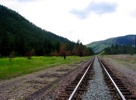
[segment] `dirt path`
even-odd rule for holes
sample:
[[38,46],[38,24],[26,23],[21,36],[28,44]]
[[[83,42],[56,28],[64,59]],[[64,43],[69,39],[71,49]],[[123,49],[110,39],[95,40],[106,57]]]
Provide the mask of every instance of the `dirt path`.
[[[77,68],[87,60],[83,60],[85,61],[81,61],[81,62],[68,65],[62,65],[51,68],[37,72],[27,75],[21,77],[15,78],[8,80],[0,81],[0,100],[7,100],[11,99],[15,100],[27,98],[28,97],[37,91],[47,86],[47,89],[50,85],[50,88],[48,89],[52,89],[55,88],[57,83],[54,82],[56,82],[62,78],[62,77],[66,75],[72,71]],[[44,90],[44,92],[48,92],[50,90],[46,89],[48,90]]]

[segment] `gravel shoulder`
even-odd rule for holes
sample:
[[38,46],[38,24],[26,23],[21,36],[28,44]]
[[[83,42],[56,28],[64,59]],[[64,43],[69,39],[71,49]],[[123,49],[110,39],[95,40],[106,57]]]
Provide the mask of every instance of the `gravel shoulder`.
[[[128,62],[126,61],[121,61],[120,59],[120,62],[117,58],[119,57],[111,56],[109,57],[107,56],[106,56],[102,58],[104,61],[109,67],[116,76],[120,79],[121,79],[121,80],[124,84],[132,93],[132,94],[136,95],[136,65]],[[121,55],[122,58],[125,59],[125,58],[126,57]],[[120,58],[120,55],[118,55],[119,56]]]
[[[40,71],[30,74],[20,77],[15,78],[8,80],[0,81],[0,100],[6,100],[13,99],[17,100],[21,99],[22,100],[29,97],[29,96],[33,96],[34,93],[36,93],[36,91],[42,90],[43,87],[44,89],[44,94],[48,94],[51,91],[57,87],[60,81],[60,80],[64,80],[66,78],[63,76],[68,76],[70,73],[81,65],[87,61],[85,60],[80,62],[67,65],[62,65],[51,68],[44,70]],[[58,90],[57,92],[59,92]]]

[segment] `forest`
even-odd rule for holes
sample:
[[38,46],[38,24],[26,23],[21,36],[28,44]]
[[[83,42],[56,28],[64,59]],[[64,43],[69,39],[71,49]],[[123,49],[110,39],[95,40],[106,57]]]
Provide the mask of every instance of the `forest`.
[[42,29],[38,27],[20,15],[16,12],[4,6],[0,5],[0,55],[1,57],[16,56],[28,56],[28,57],[32,55],[40,56],[49,55],[47,56],[54,55],[58,56],[57,55],[61,56],[72,55],[85,56],[94,54],[94,53],[91,47],[89,48],[88,48],[79,41],[76,43],[69,40],[60,36],[55,35],[55,34],[48,31]]
[[103,54],[111,55],[114,54],[131,54],[132,55],[136,53],[136,47],[131,45],[132,44],[125,45],[121,45],[115,44],[117,45],[113,45],[110,47],[106,48],[103,50]]

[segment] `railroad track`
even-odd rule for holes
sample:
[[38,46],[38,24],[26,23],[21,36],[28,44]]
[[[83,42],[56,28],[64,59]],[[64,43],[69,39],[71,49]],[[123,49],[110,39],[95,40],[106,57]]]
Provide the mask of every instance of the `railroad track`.
[[85,90],[86,92],[88,84],[88,80],[90,80],[90,79],[93,74],[93,69],[92,71],[93,67],[94,57],[91,61],[84,69],[75,79],[68,87],[66,87],[65,91],[62,92],[56,100],[70,100],[74,99],[77,100],[81,100],[82,98],[82,96]]
[[[82,73],[79,74],[76,78],[65,90],[65,91],[62,92],[56,100],[81,100],[82,98],[83,93],[85,93],[85,91],[86,91],[88,87],[87,87],[89,83],[87,82],[90,80],[94,73],[93,70],[93,65],[94,59],[93,59],[88,66],[86,66],[82,72]],[[107,66],[108,65],[104,64],[100,59],[99,62],[103,70],[104,74],[105,81],[108,86],[110,90],[111,95],[113,100],[136,100],[136,96],[131,93],[123,84],[120,79],[117,78]]]
[[110,88],[111,94],[113,97],[113,99],[118,100],[136,100],[136,96],[134,95],[132,95],[132,94],[124,85],[119,78],[116,77],[108,67],[105,63],[100,60],[99,61],[101,66],[104,72],[105,80],[109,88]]

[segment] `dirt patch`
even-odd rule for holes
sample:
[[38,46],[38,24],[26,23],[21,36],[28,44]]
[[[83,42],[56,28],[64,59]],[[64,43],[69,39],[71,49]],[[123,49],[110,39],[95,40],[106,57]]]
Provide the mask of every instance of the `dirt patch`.
[[[126,56],[121,55],[122,56],[118,55],[117,57],[117,55],[112,57],[110,56],[111,57],[106,57],[102,58],[104,61],[115,75],[120,79],[121,79],[121,80],[126,87],[130,90],[132,94],[136,95],[136,76],[135,78],[136,74],[136,69],[135,71],[136,67],[135,64],[133,64],[129,62],[123,61],[125,60],[129,58],[128,57],[129,56],[124,55]],[[123,60],[119,59],[122,58]],[[127,58],[125,59],[125,57],[127,57]],[[130,56],[129,59],[130,61]],[[134,57],[133,59],[135,59]]]

